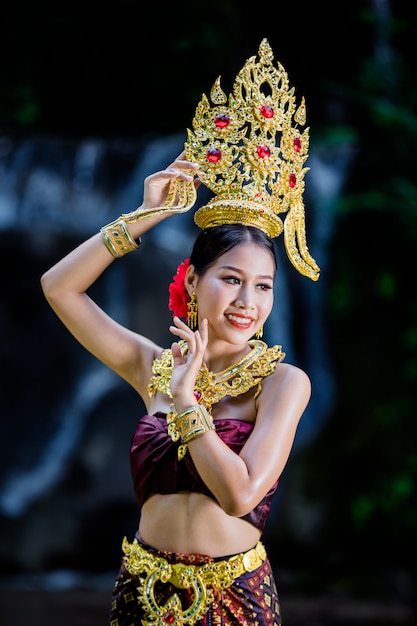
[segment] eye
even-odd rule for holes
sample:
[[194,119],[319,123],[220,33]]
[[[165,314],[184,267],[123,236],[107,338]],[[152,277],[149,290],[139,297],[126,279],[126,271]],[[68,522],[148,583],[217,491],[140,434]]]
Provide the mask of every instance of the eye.
[[227,276],[223,278],[224,281],[230,284],[236,285],[241,283],[241,279],[235,276]]
[[272,289],[272,285],[266,283],[262,283],[257,286],[258,289],[267,291]]

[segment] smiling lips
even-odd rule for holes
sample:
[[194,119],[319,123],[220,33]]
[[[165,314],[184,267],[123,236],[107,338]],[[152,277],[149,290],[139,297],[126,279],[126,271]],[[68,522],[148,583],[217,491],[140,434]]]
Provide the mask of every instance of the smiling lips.
[[248,328],[251,324],[251,323],[255,321],[254,318],[233,314],[226,314],[226,317],[229,322],[234,326],[240,328]]

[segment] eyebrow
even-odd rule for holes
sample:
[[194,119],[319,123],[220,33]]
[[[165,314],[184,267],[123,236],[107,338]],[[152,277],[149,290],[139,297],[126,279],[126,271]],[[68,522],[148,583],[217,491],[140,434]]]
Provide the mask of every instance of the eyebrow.
[[[226,266],[221,266],[220,269],[227,270],[235,271],[236,273],[243,274],[243,271],[233,266],[225,265]],[[273,277],[270,275],[260,275],[256,277],[260,279],[268,279],[272,281],[273,281]]]

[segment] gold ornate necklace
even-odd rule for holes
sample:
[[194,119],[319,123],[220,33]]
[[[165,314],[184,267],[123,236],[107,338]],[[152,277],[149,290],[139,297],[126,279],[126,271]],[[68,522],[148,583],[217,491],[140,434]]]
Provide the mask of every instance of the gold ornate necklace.
[[[202,365],[197,376],[195,387],[195,395],[197,402],[202,404],[211,412],[212,405],[218,402],[226,396],[235,397],[245,393],[253,387],[258,385],[257,396],[260,392],[262,379],[272,374],[276,366],[285,356],[282,347],[278,345],[268,348],[267,344],[259,340],[251,340],[247,343],[252,347],[251,351],[236,363],[217,373],[210,372],[205,364]],[[173,359],[171,349],[165,349],[162,354],[160,359],[155,359],[152,369],[153,375],[147,388],[149,397],[153,397],[158,390],[172,398],[170,383],[173,368]],[[187,342],[179,341],[183,355],[187,354]]]

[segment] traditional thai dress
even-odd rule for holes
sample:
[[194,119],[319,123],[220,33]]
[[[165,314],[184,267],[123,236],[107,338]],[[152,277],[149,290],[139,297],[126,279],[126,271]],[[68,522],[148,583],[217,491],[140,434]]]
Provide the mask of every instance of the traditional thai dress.
[[[134,543],[124,543],[125,556],[115,584],[109,626],[164,626],[168,624],[208,626],[279,626],[281,622],[279,602],[271,566],[261,543],[244,555],[228,555],[218,558],[195,554],[187,555],[158,550],[145,544],[137,534]],[[131,444],[130,461],[135,493],[141,507],[151,493],[168,494],[184,491],[202,493],[214,499],[214,496],[200,478],[189,452],[178,461],[177,446],[170,437],[165,414],[160,412],[153,415],[145,415],[138,422]],[[216,419],[216,434],[238,455],[253,430],[253,424],[237,419]],[[271,505],[272,498],[277,489],[278,480],[256,508],[242,518],[263,531]],[[179,570],[186,578],[184,586],[171,584]]]

